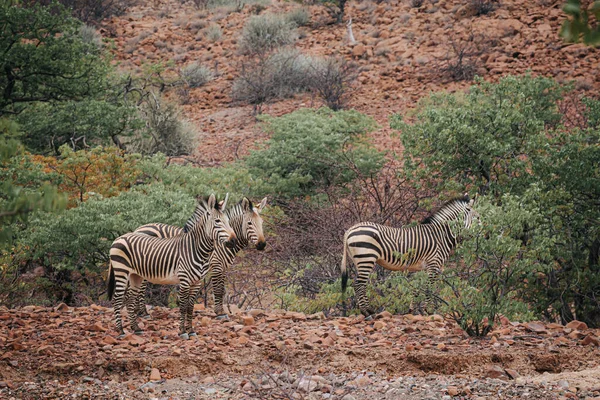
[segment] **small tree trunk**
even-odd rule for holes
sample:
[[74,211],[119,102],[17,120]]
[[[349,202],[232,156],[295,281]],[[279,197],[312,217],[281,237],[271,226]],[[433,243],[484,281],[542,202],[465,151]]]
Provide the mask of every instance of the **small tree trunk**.
[[352,27],[352,18],[350,18],[347,23],[347,31],[349,43],[351,45],[357,44],[353,34]]

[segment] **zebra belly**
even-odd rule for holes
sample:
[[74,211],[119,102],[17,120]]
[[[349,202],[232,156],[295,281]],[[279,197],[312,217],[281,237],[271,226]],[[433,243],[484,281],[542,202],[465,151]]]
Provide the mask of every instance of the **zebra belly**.
[[174,272],[168,276],[162,277],[146,278],[148,281],[154,284],[171,285],[175,285],[180,283],[179,277],[178,277],[176,272]]
[[378,259],[377,264],[389,270],[396,271],[405,271],[414,272],[424,270],[426,266],[426,263],[422,261],[415,262],[407,265],[400,262],[396,263],[390,262],[382,259]]

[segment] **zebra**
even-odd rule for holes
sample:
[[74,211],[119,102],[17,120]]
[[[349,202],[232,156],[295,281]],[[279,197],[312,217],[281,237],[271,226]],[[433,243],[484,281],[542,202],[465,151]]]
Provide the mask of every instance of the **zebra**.
[[[251,244],[255,246],[257,250],[264,250],[266,243],[262,226],[263,221],[260,215],[267,203],[266,196],[255,208],[249,198],[245,197],[238,203],[224,212],[229,218],[230,224],[236,235],[237,239],[235,246],[231,248],[221,245],[217,245],[212,253],[206,257],[208,263],[203,267],[207,270],[202,274],[210,273],[214,299],[214,311],[218,319],[227,319],[228,317],[223,308],[223,299],[225,291],[224,271],[231,266],[237,253]],[[181,234],[185,229],[189,229],[194,222],[192,217],[185,228],[158,223],[145,225],[138,228],[133,232],[158,237],[170,237]],[[141,316],[148,316],[145,304],[145,295],[147,282],[145,279],[140,288],[140,292],[136,294],[137,298],[137,313]]]
[[427,305],[430,301],[430,294],[433,283],[441,271],[443,263],[447,261],[452,250],[456,247],[457,241],[451,221],[456,221],[463,224],[464,228],[470,228],[473,219],[478,218],[478,214],[473,208],[474,201],[467,194],[446,203],[437,211],[426,218],[419,225],[397,228],[366,222],[358,223],[345,231],[343,255],[341,264],[342,280],[342,293],[346,291],[348,276],[346,268],[348,254],[357,269],[357,275],[354,285],[360,311],[367,319],[371,319],[376,312],[370,307],[366,294],[366,286],[369,275],[376,263],[385,268],[394,271],[417,271],[426,270],[428,275],[428,288],[426,300]]
[[137,334],[142,333],[137,323],[136,296],[144,279],[161,284],[180,284],[178,303],[180,310],[180,336],[185,339],[194,334],[192,321],[194,296],[189,295],[197,291],[204,271],[205,255],[212,251],[216,242],[232,247],[236,245],[236,236],[224,211],[227,201],[217,202],[214,193],[207,198],[202,199],[197,206],[191,219],[193,223],[187,225],[181,234],[168,238],[160,238],[132,232],[118,237],[112,244],[110,251],[110,259],[108,279],[108,298],[113,301],[115,323],[121,337],[125,336],[121,319],[121,311],[124,299],[127,307],[131,329]]

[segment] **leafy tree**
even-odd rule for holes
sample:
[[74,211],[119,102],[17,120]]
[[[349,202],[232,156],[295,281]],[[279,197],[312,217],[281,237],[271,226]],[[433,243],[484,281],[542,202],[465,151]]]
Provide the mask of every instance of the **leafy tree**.
[[108,64],[100,56],[100,50],[94,44],[84,42],[78,34],[80,22],[70,16],[68,11],[56,2],[45,8],[37,4],[27,8],[9,1],[0,4],[0,52],[3,56],[0,60],[0,115],[20,113],[28,104],[36,102],[45,102],[71,100],[76,100],[98,93],[104,86]]
[[324,108],[319,110],[304,109],[276,118],[264,117],[265,127],[272,135],[264,148],[252,152],[245,161],[252,175],[262,178],[264,182],[264,190],[268,193],[277,194],[284,197],[291,197],[311,195],[319,188],[346,183],[355,178],[357,170],[366,176],[379,170],[383,164],[383,154],[369,146],[365,134],[375,126],[373,120],[355,111],[345,111],[335,112]]
[[[414,181],[430,189],[453,191],[465,188],[477,189],[486,195],[481,201],[482,227],[480,233],[463,242],[463,266],[472,273],[466,277],[480,291],[471,293],[479,293],[478,301],[495,306],[488,310],[494,314],[501,312],[503,302],[515,295],[539,315],[566,322],[575,318],[585,321],[591,326],[600,326],[600,259],[600,202],[600,171],[597,161],[600,157],[600,130],[598,126],[600,105],[597,101],[585,100],[588,125],[585,129],[568,129],[562,126],[556,103],[565,89],[547,78],[505,77],[497,85],[480,81],[466,94],[437,94],[421,104],[413,124],[404,123],[400,117],[392,117],[392,127],[402,130],[402,138],[405,148],[405,170]],[[475,315],[473,307],[463,307],[465,314],[460,318],[482,321],[483,314]],[[502,296],[493,293],[511,293]]]
[[135,181],[140,172],[136,167],[136,161],[134,157],[123,154],[123,151],[116,148],[105,148],[97,147],[91,150],[74,151],[66,145],[60,147],[61,153],[60,157],[51,157],[37,156],[31,157],[35,162],[43,166],[44,170],[49,173],[53,172],[57,174],[61,182],[57,188],[63,192],[68,194],[70,207],[75,206],[93,196],[111,197],[129,189]]
[[15,233],[16,224],[25,222],[30,213],[36,210],[44,210],[49,211],[64,208],[67,199],[58,193],[55,186],[51,185],[52,178],[37,168],[28,168],[25,164],[31,164],[28,158],[24,155],[23,147],[18,140],[10,136],[15,134],[17,128],[15,124],[9,120],[0,118],[0,160],[0,247],[13,241],[13,237]]
[[[580,0],[567,0],[563,7],[563,11],[570,17],[564,21],[559,34],[566,40],[570,42],[582,42],[588,45],[596,46],[600,44],[600,27],[597,22],[600,21],[600,1],[596,0],[592,2],[589,8],[582,7]],[[591,21],[592,16],[596,19],[595,26]]]

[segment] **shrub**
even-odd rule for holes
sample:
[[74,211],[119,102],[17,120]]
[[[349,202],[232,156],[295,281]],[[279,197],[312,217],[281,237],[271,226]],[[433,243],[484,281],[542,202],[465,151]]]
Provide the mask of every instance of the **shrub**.
[[181,69],[181,75],[186,84],[191,88],[201,87],[213,79],[212,71],[208,68],[197,63],[193,63]]
[[285,15],[286,20],[294,24],[299,27],[309,25],[311,17],[309,11],[305,8],[296,8],[286,14]]
[[244,26],[240,40],[240,49],[245,54],[262,54],[283,46],[291,44],[296,40],[296,33],[294,24],[287,21],[285,17],[273,14],[264,14],[266,15],[254,16],[249,19]]
[[98,47],[98,48],[102,47],[102,37],[94,27],[84,24],[79,27],[79,34],[83,42],[92,44]]
[[478,58],[483,52],[485,45],[483,37],[471,34],[465,39],[451,39],[448,46],[449,50],[445,58],[445,64],[441,68],[441,72],[449,78],[455,81],[472,80],[475,76],[478,66]]
[[[589,125],[576,128],[567,128],[560,125],[561,117],[557,103],[564,89],[548,78],[504,77],[497,85],[480,81],[465,95],[436,95],[421,103],[413,125],[404,124],[394,117],[392,125],[402,129],[402,138],[405,149],[404,167],[409,179],[426,187],[444,190],[478,188],[480,193],[486,193],[482,219],[490,218],[489,224],[483,223],[483,236],[471,238],[464,243],[466,266],[476,265],[482,272],[475,286],[486,296],[498,296],[496,288],[502,288],[505,297],[525,302],[536,315],[564,323],[576,318],[592,326],[600,326],[600,303],[597,295],[600,291],[600,212],[596,201],[600,196],[600,172],[594,165],[600,157],[600,130],[595,126],[597,107],[587,107]],[[493,282],[510,282],[516,278],[514,289],[507,290]]]
[[146,125],[146,129],[128,143],[128,148],[135,152],[146,154],[154,154],[160,152],[169,156],[189,155],[195,148],[197,135],[192,126],[186,121],[182,120],[180,112],[173,104],[167,103],[157,97],[155,101],[149,101],[143,104],[141,108]]
[[312,88],[324,102],[327,107],[333,110],[338,110],[342,109],[346,106],[350,92],[351,87],[358,75],[357,66],[350,62],[331,57],[314,59],[311,68],[310,80]]
[[214,42],[219,41],[222,37],[222,31],[219,25],[213,24],[211,24],[207,29],[206,27],[204,34],[206,38],[210,41]]
[[[264,117],[265,129],[272,134],[271,138],[263,149],[252,151],[245,162],[253,175],[264,179],[267,192],[284,197],[307,196],[317,189],[350,181],[357,176],[356,170],[367,175],[380,169],[382,165],[383,155],[369,146],[365,136],[374,126],[373,120],[355,111],[348,111],[335,113],[327,109],[314,110],[303,109],[277,118]],[[352,160],[357,170],[347,168],[348,160]]]

